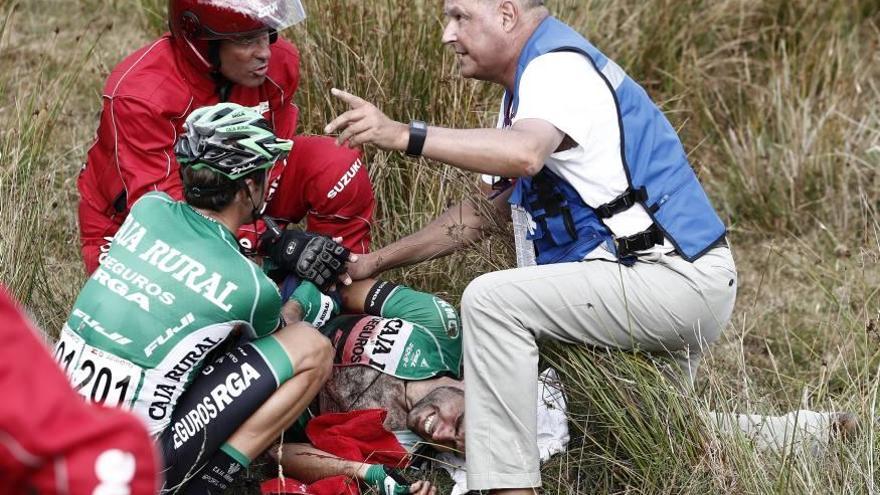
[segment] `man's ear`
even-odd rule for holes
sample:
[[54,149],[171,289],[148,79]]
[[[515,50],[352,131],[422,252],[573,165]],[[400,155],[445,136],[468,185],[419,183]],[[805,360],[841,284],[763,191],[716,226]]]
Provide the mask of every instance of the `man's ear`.
[[[250,192],[255,201],[258,197],[262,197],[262,187],[265,181],[259,181],[254,178],[247,177],[245,181]],[[255,173],[251,175],[256,175]]]
[[244,178],[244,187],[239,188],[236,193],[236,199],[241,202],[241,203],[250,207],[251,203],[251,199],[256,200],[258,196],[258,187],[256,182],[250,178]]
[[516,0],[503,0],[499,6],[502,19],[502,29],[509,34],[516,26],[519,20],[519,6]]

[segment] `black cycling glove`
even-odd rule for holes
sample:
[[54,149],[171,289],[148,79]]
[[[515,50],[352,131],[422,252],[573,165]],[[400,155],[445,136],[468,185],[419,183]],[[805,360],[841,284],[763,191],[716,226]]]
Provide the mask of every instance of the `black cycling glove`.
[[338,276],[346,271],[346,263],[349,257],[349,250],[327,237],[298,230],[284,230],[278,235],[270,230],[266,231],[261,238],[260,247],[262,252],[270,258],[279,268],[293,273],[303,279],[311,281],[323,291],[327,289],[337,281]]

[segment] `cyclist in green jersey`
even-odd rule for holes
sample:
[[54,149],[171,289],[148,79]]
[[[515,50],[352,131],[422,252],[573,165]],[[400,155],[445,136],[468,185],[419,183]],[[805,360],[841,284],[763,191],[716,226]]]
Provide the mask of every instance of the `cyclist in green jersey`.
[[[60,335],[55,354],[78,392],[89,400],[134,411],[158,439],[165,463],[165,491],[189,494],[221,493],[241,470],[302,413],[331,373],[332,350],[329,341],[310,325],[301,322],[285,326],[279,317],[281,301],[277,287],[253,262],[240,253],[234,232],[258,217],[263,201],[267,169],[290,151],[293,142],[277,138],[259,112],[235,104],[223,103],[191,112],[176,150],[187,202],[177,202],[159,191],[140,198],[115,236],[107,256],[83,288]],[[343,268],[349,253],[328,238],[285,232],[273,245],[279,262],[290,264],[299,273],[325,283]],[[212,352],[237,335],[247,341],[203,367]]]
[[286,306],[285,318],[292,321],[302,318],[315,324],[332,342],[335,350],[333,373],[300,421],[284,435],[285,444],[279,449],[269,448],[270,455],[283,466],[285,473],[302,482],[311,483],[324,478],[341,475],[361,481],[380,495],[431,495],[437,490],[425,480],[409,484],[396,469],[379,464],[374,455],[366,455],[364,462],[339,458],[323,449],[334,451],[328,440],[303,434],[305,425],[315,415],[381,409],[385,411],[383,425],[409,453],[414,454],[428,448],[464,452],[463,416],[464,412],[463,384],[460,377],[462,354],[460,324],[457,312],[453,306],[437,296],[385,281],[361,280],[340,290],[342,307],[351,314],[338,315],[338,305],[311,284],[284,284],[281,293],[293,292],[289,299],[296,303]]

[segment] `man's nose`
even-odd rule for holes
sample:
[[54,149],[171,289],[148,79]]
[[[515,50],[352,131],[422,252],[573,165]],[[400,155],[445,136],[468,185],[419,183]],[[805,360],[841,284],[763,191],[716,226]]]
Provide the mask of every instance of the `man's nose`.
[[264,61],[268,61],[271,56],[270,44],[268,40],[262,41],[262,40],[256,44],[254,55],[257,58]]
[[435,441],[450,442],[455,442],[455,431],[453,427],[449,425],[444,424],[440,424],[435,430],[433,436]]
[[442,43],[447,44],[451,43],[457,40],[456,31],[452,21],[449,21],[444,28],[442,36]]

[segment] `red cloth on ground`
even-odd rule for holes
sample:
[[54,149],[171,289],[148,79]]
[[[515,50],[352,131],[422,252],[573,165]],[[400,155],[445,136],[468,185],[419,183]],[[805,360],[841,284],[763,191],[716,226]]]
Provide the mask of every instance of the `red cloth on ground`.
[[[353,461],[387,465],[397,467],[404,467],[409,461],[408,453],[400,444],[394,434],[385,429],[384,422],[388,411],[378,409],[352,411],[347,413],[329,413],[321,415],[311,420],[306,427],[306,434],[314,447],[341,458]],[[261,490],[264,495],[276,494],[293,495],[360,495],[360,490],[358,484],[346,476],[335,476],[307,485],[288,478],[283,480],[273,479],[261,484]]]
[[267,481],[261,484],[261,493],[264,495],[360,495],[360,491],[358,483],[354,480],[346,476],[336,476],[320,480],[310,485],[307,485],[291,478],[275,478]]
[[315,447],[329,453],[348,460],[367,462],[371,464],[382,464],[397,467],[404,467],[408,461],[408,453],[400,444],[394,434],[385,429],[383,424],[387,415],[387,411],[379,409],[353,411],[346,413],[333,413],[323,414],[311,420],[306,427],[306,435]]

